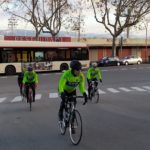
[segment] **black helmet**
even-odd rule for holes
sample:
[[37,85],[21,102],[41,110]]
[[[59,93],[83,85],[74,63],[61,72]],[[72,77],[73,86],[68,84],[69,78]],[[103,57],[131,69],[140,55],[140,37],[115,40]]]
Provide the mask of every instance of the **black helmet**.
[[73,70],[81,70],[82,66],[81,63],[77,60],[72,60],[70,64],[70,68]]
[[32,72],[33,70],[32,66],[29,66],[28,69],[29,72]]

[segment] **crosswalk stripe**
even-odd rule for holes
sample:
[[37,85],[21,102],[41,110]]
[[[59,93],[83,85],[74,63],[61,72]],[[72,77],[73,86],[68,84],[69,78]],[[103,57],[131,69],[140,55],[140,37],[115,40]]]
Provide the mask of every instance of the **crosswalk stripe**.
[[0,98],[0,103],[4,102],[6,99],[6,97],[2,98]]
[[144,86],[142,87],[148,90],[150,90],[150,86]]
[[105,94],[107,93],[103,91],[99,89],[98,89],[99,94]]
[[137,87],[131,87],[132,89],[142,92],[142,91],[146,91],[147,90]]
[[118,93],[121,92],[113,88],[107,88],[107,90],[113,93]]
[[58,97],[58,93],[49,93],[49,98],[57,98]]
[[42,94],[36,94],[35,96],[35,100],[40,100],[42,96]]
[[11,101],[12,103],[22,101],[22,97],[21,96],[17,96]]
[[120,87],[119,89],[123,91],[128,92],[133,91],[129,89],[124,87]]

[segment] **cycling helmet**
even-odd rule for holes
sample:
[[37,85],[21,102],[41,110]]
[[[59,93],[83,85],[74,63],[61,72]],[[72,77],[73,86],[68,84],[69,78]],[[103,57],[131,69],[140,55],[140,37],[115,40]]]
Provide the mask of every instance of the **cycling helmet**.
[[94,63],[91,63],[91,67],[96,68],[97,67],[97,63],[96,62],[92,62]]
[[70,64],[70,68],[73,70],[81,70],[82,66],[81,63],[77,60],[72,60]]
[[32,72],[33,70],[32,66],[29,66],[28,69],[29,72]]

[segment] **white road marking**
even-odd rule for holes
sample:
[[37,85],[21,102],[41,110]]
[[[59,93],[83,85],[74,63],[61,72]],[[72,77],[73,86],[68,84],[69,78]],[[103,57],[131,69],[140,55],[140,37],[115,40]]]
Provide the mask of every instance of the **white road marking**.
[[22,101],[22,97],[21,96],[17,96],[11,101],[12,103]]
[[124,87],[119,87],[119,89],[123,91],[128,92],[133,91],[129,89]]
[[35,96],[35,100],[40,100],[42,96],[42,94],[36,94]]
[[144,86],[142,87],[148,90],[150,90],[150,86]]
[[113,88],[107,88],[107,90],[113,93],[118,93],[121,92]]
[[147,90],[137,87],[130,87],[133,89],[141,92],[145,91]]
[[6,97],[2,98],[0,98],[0,103],[4,102],[6,99]]
[[58,93],[49,93],[49,98],[58,98]]
[[99,89],[98,89],[99,94],[105,94],[107,93],[103,91]]

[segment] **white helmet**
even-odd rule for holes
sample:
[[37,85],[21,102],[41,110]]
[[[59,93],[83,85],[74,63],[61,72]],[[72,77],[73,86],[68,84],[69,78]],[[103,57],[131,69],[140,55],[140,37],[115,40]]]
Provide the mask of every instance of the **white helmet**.
[[95,68],[97,67],[97,64],[98,63],[95,62],[91,63],[91,65],[94,69]]

